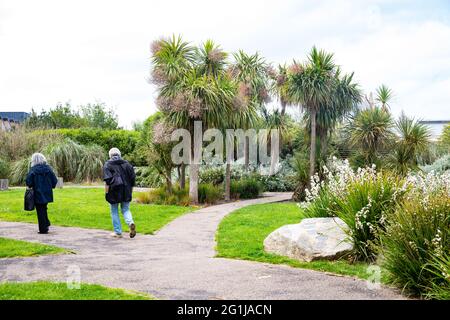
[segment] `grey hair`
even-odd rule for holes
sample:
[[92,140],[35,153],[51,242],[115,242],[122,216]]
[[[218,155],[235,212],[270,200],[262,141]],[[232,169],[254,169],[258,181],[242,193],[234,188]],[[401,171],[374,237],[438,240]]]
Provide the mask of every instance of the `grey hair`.
[[121,153],[119,149],[117,148],[111,148],[109,151],[109,157],[112,158],[113,156],[117,156],[121,157]]
[[46,164],[47,162],[47,161],[44,155],[40,153],[34,153],[31,158],[31,167],[32,167],[36,165],[42,164]]

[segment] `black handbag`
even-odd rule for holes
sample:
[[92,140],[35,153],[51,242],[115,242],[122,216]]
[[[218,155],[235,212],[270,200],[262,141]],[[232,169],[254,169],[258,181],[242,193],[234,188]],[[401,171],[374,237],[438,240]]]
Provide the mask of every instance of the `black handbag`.
[[33,211],[35,208],[34,193],[33,189],[29,188],[27,188],[24,197],[24,210],[27,211]]

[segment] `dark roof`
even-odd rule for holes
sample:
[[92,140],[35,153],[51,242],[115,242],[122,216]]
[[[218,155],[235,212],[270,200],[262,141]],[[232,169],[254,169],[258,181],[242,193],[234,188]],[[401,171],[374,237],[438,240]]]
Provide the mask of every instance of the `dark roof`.
[[0,112],[0,118],[7,118],[8,120],[12,120],[18,122],[23,122],[30,114],[26,112]]
[[421,122],[419,123],[426,124],[445,124],[450,123],[450,120],[422,120],[418,122]]

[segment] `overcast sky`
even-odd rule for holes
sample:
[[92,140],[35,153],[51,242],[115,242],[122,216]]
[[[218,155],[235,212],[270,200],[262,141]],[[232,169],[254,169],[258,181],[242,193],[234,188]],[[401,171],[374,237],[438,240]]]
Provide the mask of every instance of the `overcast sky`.
[[142,120],[155,111],[155,90],[147,81],[150,65],[150,42],[161,36],[179,34],[196,45],[211,37],[227,51],[242,49],[251,53],[257,51],[274,64],[302,60],[313,45],[334,53],[336,62],[346,71],[354,71],[356,79],[367,94],[383,82],[394,90],[395,97],[390,107],[396,115],[403,110],[409,115],[425,119],[450,119],[450,0],[346,1],[262,1],[236,0],[220,1],[209,0],[201,1],[126,1],[0,0],[0,111],[30,111],[32,107],[38,110],[55,106],[59,102],[69,101],[75,106],[100,100],[115,108],[122,126],[129,127],[133,121]]

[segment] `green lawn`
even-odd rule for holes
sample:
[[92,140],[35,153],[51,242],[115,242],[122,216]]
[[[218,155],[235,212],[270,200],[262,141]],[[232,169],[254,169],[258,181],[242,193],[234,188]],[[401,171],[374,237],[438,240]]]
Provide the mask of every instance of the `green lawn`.
[[0,258],[23,257],[35,256],[42,255],[51,254],[55,254],[67,252],[65,249],[53,246],[34,243],[29,242],[10,239],[0,237]]
[[[53,225],[103,229],[108,230],[112,230],[112,225],[110,216],[109,205],[104,199],[104,188],[71,188],[54,189],[54,202],[49,204],[48,211],[50,221]],[[132,203],[131,211],[139,233],[151,234],[182,214],[194,210],[189,207],[162,205],[153,205]],[[0,192],[0,220],[37,223],[36,212],[23,211],[23,201],[24,189],[14,189]],[[124,231],[128,229],[122,220]]]
[[109,288],[102,286],[82,283],[79,289],[69,289],[66,283],[40,282],[17,283],[13,282],[0,283],[0,300],[149,300],[153,299],[152,297],[141,293],[128,291],[120,289]]
[[367,271],[368,264],[362,263],[351,264],[344,260],[336,261],[322,261],[302,262],[292,259],[267,253],[263,250],[263,241],[274,230],[284,225],[289,224],[299,223],[302,218],[302,214],[300,208],[294,203],[283,203],[261,204],[246,207],[238,210],[225,217],[220,224],[217,235],[217,257],[233,258],[278,264],[285,264],[294,267],[304,268],[358,277],[366,280],[370,275]]

